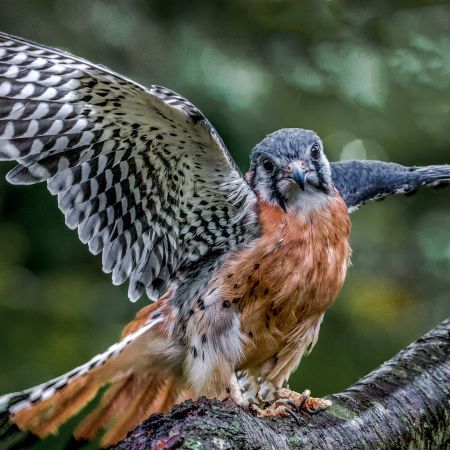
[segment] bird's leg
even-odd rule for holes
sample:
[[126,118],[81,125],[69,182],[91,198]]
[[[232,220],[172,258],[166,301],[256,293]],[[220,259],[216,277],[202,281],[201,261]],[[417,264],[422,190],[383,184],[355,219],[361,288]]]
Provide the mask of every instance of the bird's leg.
[[303,334],[306,338],[289,342],[277,355],[265,361],[260,368],[260,374],[262,381],[257,396],[258,400],[262,402],[271,403],[264,409],[257,407],[254,408],[258,415],[263,416],[294,415],[299,412],[311,414],[314,414],[327,408],[331,405],[331,401],[319,398],[314,398],[310,396],[310,391],[306,390],[302,393],[298,393],[289,389],[286,383],[291,373],[299,363],[301,358],[306,351],[315,343],[323,315],[311,318],[310,324],[305,322],[305,330]]
[[239,405],[243,407],[248,407],[256,401],[259,385],[256,377],[249,371],[240,371],[235,373],[235,377],[237,382],[239,386],[240,393],[243,398],[243,402]]
[[245,400],[241,390],[241,388],[235,373],[233,373],[230,379],[229,384],[229,395],[232,400],[237,404],[243,406],[244,406],[245,402]]

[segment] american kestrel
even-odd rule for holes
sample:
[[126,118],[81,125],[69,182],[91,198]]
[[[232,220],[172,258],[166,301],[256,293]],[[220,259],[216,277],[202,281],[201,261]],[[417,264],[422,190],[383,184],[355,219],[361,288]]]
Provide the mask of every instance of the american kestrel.
[[76,438],[91,439],[103,430],[102,446],[112,444],[152,413],[169,410],[172,404],[185,398],[229,396],[240,405],[253,408],[258,415],[285,415],[300,409],[318,411],[330,403],[291,391],[285,385],[305,353],[315,345],[323,317],[343,285],[349,262],[350,213],[366,202],[393,194],[407,194],[421,186],[433,186],[450,182],[450,165],[407,168],[396,164],[373,161],[328,162],[318,134],[305,129],[283,129],[270,134],[251,151],[251,167],[244,179],[214,128],[196,107],[176,93],[159,86],[144,87],[108,69],[60,51],[0,33],[0,158],[19,163],[6,177],[10,183],[27,184],[46,181],[50,193],[56,196],[69,228],[78,229],[79,236],[93,254],[102,253],[103,268],[117,285],[129,280],[129,298],[134,302],[145,294],[153,303],[143,308],[125,329],[121,340],[80,367],[39,386],[0,398],[4,431],[10,422],[39,436],[46,436],[83,408],[104,385],[110,384],[98,406],[84,419],[75,431]]

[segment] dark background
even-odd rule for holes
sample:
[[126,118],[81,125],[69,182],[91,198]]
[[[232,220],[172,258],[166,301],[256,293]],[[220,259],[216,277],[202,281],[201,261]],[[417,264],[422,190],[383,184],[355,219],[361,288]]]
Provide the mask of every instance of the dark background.
[[[282,127],[313,128],[323,139],[330,160],[359,158],[378,159],[412,165],[450,162],[450,3],[440,1],[260,0],[196,1],[4,0],[0,2],[0,30],[60,48],[109,67],[146,85],[161,84],[179,92],[199,107],[218,130],[242,170],[247,170],[249,150],[268,133]],[[337,303],[326,314],[318,344],[290,381],[295,389],[311,388],[314,394],[321,395],[342,390],[387,359],[449,315],[450,267],[450,190],[425,190],[409,198],[401,197],[367,205],[352,216],[353,266]],[[127,301],[126,286],[112,287],[109,276],[102,273],[100,257],[93,257],[64,224],[63,217],[44,185],[16,188],[0,181],[0,331],[1,351],[0,393],[18,390],[43,382],[80,364],[116,341],[121,329],[147,301],[143,298],[136,305]],[[1,179],[13,165],[0,165]]]

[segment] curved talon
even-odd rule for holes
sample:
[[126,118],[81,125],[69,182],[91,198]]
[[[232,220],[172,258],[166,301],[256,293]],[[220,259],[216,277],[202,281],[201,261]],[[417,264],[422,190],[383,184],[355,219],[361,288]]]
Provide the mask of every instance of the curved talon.
[[287,402],[287,404],[291,406],[296,410],[300,409],[298,407],[292,399],[288,399]]
[[285,407],[285,412],[286,412],[292,417],[293,417],[296,422],[299,426],[301,425],[299,417],[295,412],[286,406]]
[[327,408],[331,405],[331,401],[329,400],[318,398],[314,398],[310,396],[310,390],[305,390],[302,394],[283,388],[278,391],[278,398],[264,409],[260,409],[258,406],[254,405],[252,407],[259,417],[292,416],[300,426],[300,421],[297,413],[301,413],[305,415],[314,415]]
[[299,406],[298,407],[299,409],[303,409],[304,405],[306,402],[310,397],[311,392],[309,390],[305,390],[301,395],[302,395],[302,399]]

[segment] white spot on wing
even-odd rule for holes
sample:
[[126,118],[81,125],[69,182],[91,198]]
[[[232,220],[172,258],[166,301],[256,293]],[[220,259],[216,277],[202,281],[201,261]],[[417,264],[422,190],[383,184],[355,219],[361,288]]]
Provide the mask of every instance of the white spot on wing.
[[7,96],[9,93],[11,89],[11,83],[8,81],[3,81],[0,85],[0,96]]
[[14,65],[11,65],[8,69],[3,75],[3,77],[8,78],[16,78],[18,73],[19,73],[19,69],[18,66]]
[[39,96],[35,98],[38,100],[51,100],[57,96],[58,95],[58,91],[55,88],[51,87],[47,89]]
[[30,152],[32,154],[38,153],[42,150],[43,146],[43,144],[40,139],[34,139],[32,145]]
[[28,56],[24,53],[17,53],[16,55],[7,62],[10,64],[15,64],[19,65],[25,61],[26,61],[27,57]]
[[63,122],[60,120],[55,120],[49,130],[46,133],[46,134],[51,135],[56,135],[60,133],[63,128]]
[[2,143],[0,151],[0,155],[5,155],[9,158],[11,159],[15,159],[20,156],[20,154],[16,146],[11,143],[12,142],[7,141]]
[[31,120],[27,129],[25,133],[20,137],[33,137],[38,133],[39,129],[39,124],[37,120]]
[[18,79],[22,82],[36,82],[38,81],[40,77],[40,73],[36,70],[33,69],[25,76]]
[[35,91],[35,87],[33,84],[29,83],[22,88],[22,89],[20,93],[20,96],[24,98],[28,98],[32,97]]
[[13,122],[8,122],[6,126],[2,135],[0,135],[0,139],[10,139],[14,137],[14,127],[12,123]]
[[83,118],[84,119],[78,119],[77,121],[71,129],[66,132],[68,133],[77,133],[81,132],[88,126],[88,122],[87,120]]
[[30,118],[37,119],[39,119],[47,115],[49,111],[49,107],[48,104],[44,103],[40,103]]

